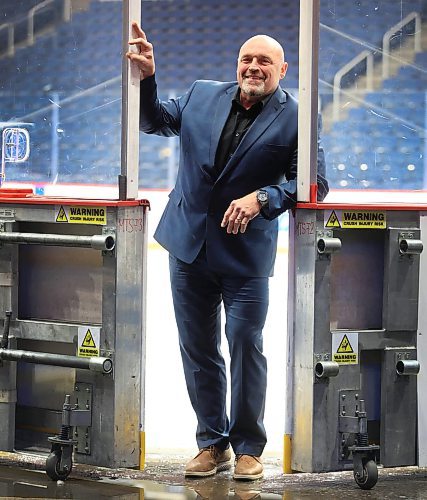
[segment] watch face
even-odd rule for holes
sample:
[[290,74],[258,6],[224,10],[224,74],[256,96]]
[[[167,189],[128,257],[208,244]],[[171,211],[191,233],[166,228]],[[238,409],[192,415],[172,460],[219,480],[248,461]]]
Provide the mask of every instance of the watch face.
[[264,191],[259,191],[257,197],[258,201],[262,203],[264,202],[264,203],[268,201],[268,194]]

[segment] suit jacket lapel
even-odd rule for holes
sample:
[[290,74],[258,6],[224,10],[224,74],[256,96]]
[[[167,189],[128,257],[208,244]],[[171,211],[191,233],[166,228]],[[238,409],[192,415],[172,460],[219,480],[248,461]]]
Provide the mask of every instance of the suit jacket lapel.
[[[219,179],[227,172],[237,164],[243,155],[270,125],[283,110],[285,108],[286,100],[286,95],[280,87],[279,87],[264,107],[260,114],[256,119],[247,132],[240,143],[233,156],[226,165],[218,179]],[[229,109],[226,115],[228,116]],[[222,122],[222,127],[225,125]],[[218,142],[216,144],[217,147]]]
[[234,96],[237,89],[237,84],[236,86],[231,87],[219,98],[218,103],[213,121],[211,136],[209,156],[209,164],[214,165],[215,160],[215,156],[222,131],[231,109],[232,101]]

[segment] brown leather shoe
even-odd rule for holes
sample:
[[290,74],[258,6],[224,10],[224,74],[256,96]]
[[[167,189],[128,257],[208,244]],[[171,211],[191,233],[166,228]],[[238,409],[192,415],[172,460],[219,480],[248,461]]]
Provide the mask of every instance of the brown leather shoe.
[[249,455],[236,455],[235,466],[233,478],[237,480],[255,480],[263,478],[263,466],[260,457],[253,456]]
[[185,471],[185,477],[205,477],[214,475],[218,472],[228,470],[231,466],[230,459],[231,461],[231,453],[229,448],[223,451],[213,445],[202,449],[201,449],[197,455],[187,464]]
[[234,491],[236,499],[241,500],[260,500],[261,498],[261,492],[258,490],[249,489],[245,490],[237,488],[235,488]]

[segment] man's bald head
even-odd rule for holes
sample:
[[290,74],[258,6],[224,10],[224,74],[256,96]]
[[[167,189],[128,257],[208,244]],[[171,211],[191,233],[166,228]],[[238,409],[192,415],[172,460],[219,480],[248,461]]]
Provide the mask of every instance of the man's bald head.
[[267,35],[262,34],[258,34],[248,39],[241,47],[239,53],[239,58],[242,51],[246,49],[247,44],[252,45],[250,44],[256,43],[261,44],[267,47],[268,46],[276,53],[278,58],[281,62],[285,62],[285,55],[284,50],[281,44],[274,38]]
[[280,43],[272,37],[260,34],[252,37],[245,42],[241,47],[239,52],[237,70],[237,77],[241,90],[241,102],[247,107],[262,99],[276,90],[280,79],[284,78],[288,66],[284,59],[284,50]]

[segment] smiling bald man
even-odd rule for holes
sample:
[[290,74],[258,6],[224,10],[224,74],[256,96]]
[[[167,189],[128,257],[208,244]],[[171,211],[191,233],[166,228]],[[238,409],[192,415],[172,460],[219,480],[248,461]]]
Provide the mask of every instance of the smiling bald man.
[[[155,233],[156,240],[169,252],[171,285],[180,346],[188,393],[198,421],[196,436],[199,452],[186,466],[185,476],[198,478],[213,475],[231,467],[230,445],[236,455],[233,479],[252,480],[263,478],[263,467],[261,457],[267,438],[263,422],[267,379],[267,364],[263,351],[263,332],[268,306],[268,281],[273,272],[277,243],[279,215],[295,206],[297,185],[298,109],[296,100],[279,85],[288,68],[283,49],[275,39],[265,35],[256,35],[242,44],[237,60],[237,82],[196,81],[183,96],[162,103],[157,96],[153,46],[142,29],[134,22],[134,38],[128,43],[136,49],[126,53],[129,60],[139,68],[141,77],[140,127],[143,132],[165,136],[180,135],[180,160],[176,183]],[[221,330],[221,304],[225,312],[225,329],[231,360],[231,408],[228,416],[226,405],[227,381],[225,364],[220,350]],[[318,197],[321,201],[328,192],[323,151],[319,139],[318,158]]]

